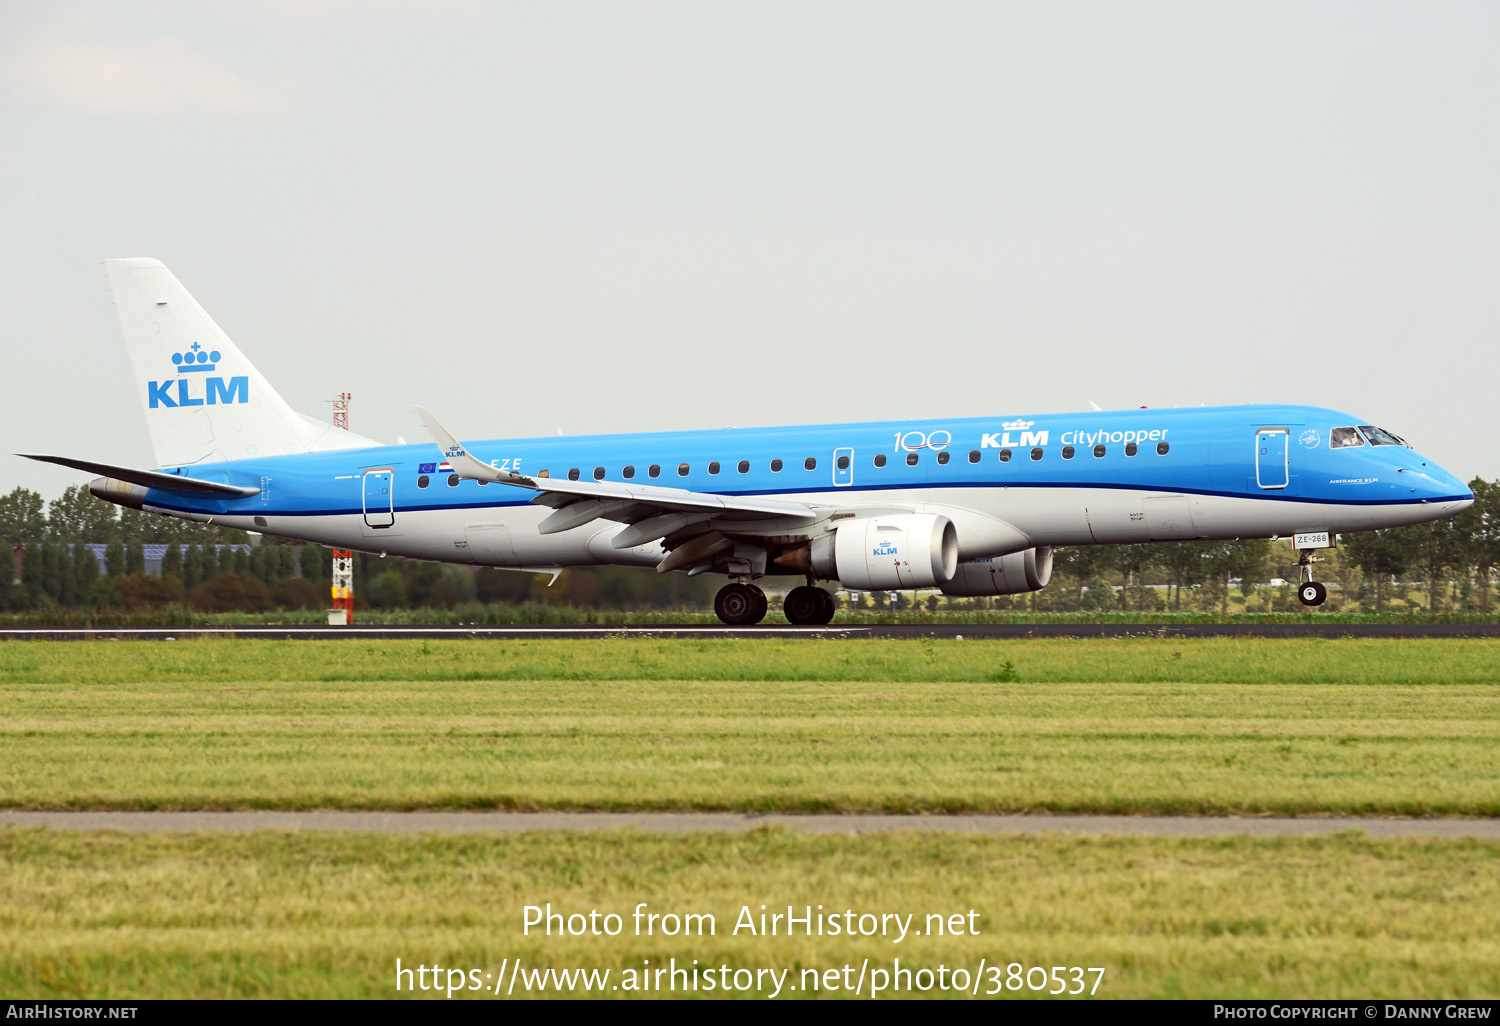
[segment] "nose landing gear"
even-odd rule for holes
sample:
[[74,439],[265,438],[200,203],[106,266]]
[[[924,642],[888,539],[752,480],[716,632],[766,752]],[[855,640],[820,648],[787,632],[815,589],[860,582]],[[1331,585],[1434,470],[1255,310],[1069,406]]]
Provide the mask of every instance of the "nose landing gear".
[[1299,558],[1298,562],[1300,583],[1298,589],[1298,599],[1303,605],[1313,607],[1322,605],[1326,601],[1327,593],[1326,586],[1313,580],[1313,564],[1319,560],[1312,549],[1299,550]]
[[768,609],[768,601],[764,593],[758,586],[744,583],[730,583],[720,590],[715,599],[715,613],[724,624],[735,626],[752,625],[761,622]]

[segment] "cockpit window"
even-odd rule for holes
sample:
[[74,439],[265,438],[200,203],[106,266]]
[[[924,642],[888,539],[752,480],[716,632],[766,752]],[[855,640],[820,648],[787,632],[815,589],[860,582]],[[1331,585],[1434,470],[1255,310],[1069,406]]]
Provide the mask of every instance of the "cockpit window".
[[1397,436],[1380,428],[1368,425],[1361,425],[1360,430],[1367,437],[1371,444],[1376,446],[1393,445],[1405,445],[1404,441]]
[[1365,444],[1364,440],[1354,427],[1344,426],[1331,429],[1329,439],[1329,449],[1361,446]]

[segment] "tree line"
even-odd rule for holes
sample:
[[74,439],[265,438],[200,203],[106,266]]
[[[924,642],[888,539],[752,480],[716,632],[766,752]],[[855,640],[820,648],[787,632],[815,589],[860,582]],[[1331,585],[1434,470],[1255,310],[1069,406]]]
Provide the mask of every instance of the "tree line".
[[[97,500],[82,486],[72,486],[50,503],[23,487],[0,498],[0,540],[22,548],[21,574],[0,573],[0,609],[16,610],[63,606],[116,607],[132,611],[177,606],[212,612],[327,607],[331,553],[326,547],[267,537],[252,547],[245,532],[126,509]],[[990,600],[952,600],[937,596],[852,596],[854,605],[988,606],[1046,611],[1272,610],[1298,608],[1292,590],[1297,582],[1296,555],[1287,544],[1253,539],[1059,548],[1052,583],[1043,592]],[[1316,577],[1330,585],[1329,609],[1423,606],[1431,611],[1490,611],[1500,559],[1500,481],[1473,480],[1474,505],[1455,517],[1411,527],[1343,535],[1337,548],[1321,551]],[[641,609],[708,608],[719,581],[620,567],[567,569],[554,586],[532,575],[355,554],[356,608],[449,608],[466,603],[569,605],[582,608]],[[144,544],[168,544],[159,575],[145,573]],[[85,543],[106,545],[103,572]],[[1289,584],[1267,587],[1277,577]]]
[[[265,536],[253,547],[247,532],[122,508],[96,499],[82,486],[71,486],[49,504],[38,493],[19,487],[0,498],[0,534],[8,557],[15,546],[22,546],[19,576],[8,562],[0,576],[0,610],[18,611],[62,607],[117,608],[135,612],[179,606],[205,612],[327,608],[330,603],[331,551],[325,546]],[[715,582],[621,567],[578,568],[565,571],[556,582],[517,572],[442,565],[355,552],[353,562],[356,609],[449,608],[465,603],[568,605],[586,608],[648,609],[705,608],[711,605]],[[167,544],[158,575],[145,573],[145,544]],[[105,545],[103,571],[87,544]]]

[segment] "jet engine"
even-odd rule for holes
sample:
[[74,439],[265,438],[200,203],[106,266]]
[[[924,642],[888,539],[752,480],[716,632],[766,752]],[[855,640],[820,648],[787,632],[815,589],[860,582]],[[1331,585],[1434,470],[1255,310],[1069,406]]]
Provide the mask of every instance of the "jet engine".
[[940,586],[943,593],[950,596],[983,596],[1017,594],[1039,590],[1049,584],[1053,563],[1053,547],[1037,547],[999,557],[960,563],[952,580]]
[[841,582],[844,587],[859,590],[898,590],[941,586],[952,580],[958,564],[957,532],[951,520],[942,515],[919,513],[868,516],[839,523],[834,530],[774,560],[778,564]]

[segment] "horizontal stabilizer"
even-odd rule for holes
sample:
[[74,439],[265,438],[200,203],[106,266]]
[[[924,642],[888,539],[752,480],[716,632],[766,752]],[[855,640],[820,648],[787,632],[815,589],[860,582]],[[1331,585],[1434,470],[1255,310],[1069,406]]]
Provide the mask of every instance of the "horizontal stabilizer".
[[144,487],[167,490],[190,494],[246,497],[259,494],[260,488],[239,486],[163,473],[115,466],[45,454],[15,454],[25,458],[59,465],[104,476]]

